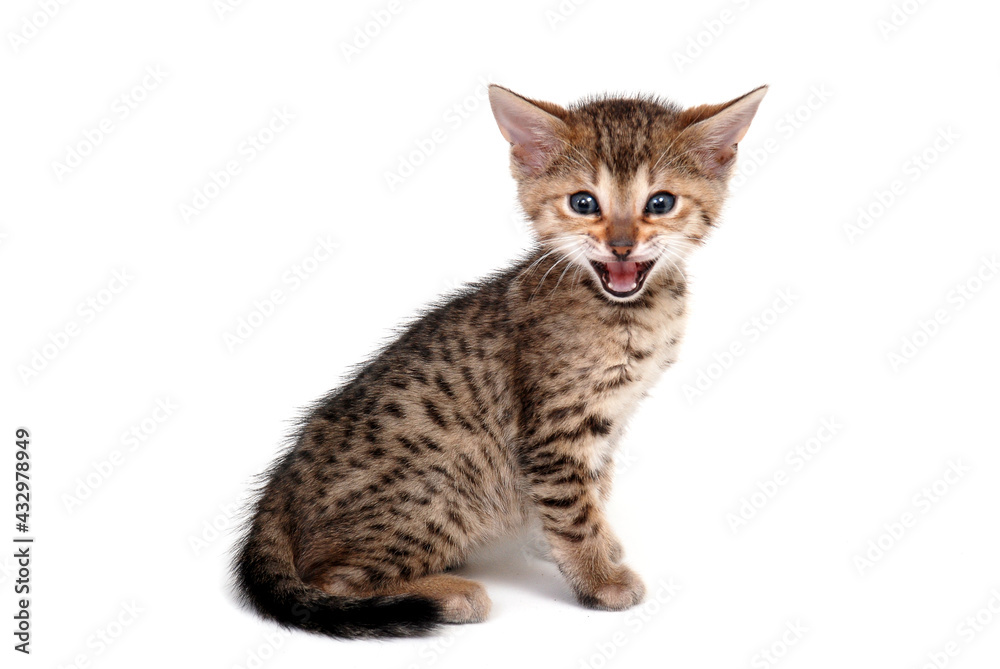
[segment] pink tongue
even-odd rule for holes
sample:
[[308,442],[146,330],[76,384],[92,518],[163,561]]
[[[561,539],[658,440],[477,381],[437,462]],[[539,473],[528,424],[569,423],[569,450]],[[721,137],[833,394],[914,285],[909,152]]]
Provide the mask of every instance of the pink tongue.
[[616,292],[628,292],[635,288],[637,284],[638,263],[634,262],[608,262],[606,264],[608,271],[608,282],[611,288]]

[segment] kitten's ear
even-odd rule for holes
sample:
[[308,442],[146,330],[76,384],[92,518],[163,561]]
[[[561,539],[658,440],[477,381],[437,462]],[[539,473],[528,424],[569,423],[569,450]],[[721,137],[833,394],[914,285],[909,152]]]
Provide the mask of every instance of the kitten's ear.
[[681,116],[689,118],[691,124],[682,132],[682,136],[687,137],[691,152],[712,176],[719,177],[725,175],[733,163],[737,152],[737,145],[744,137],[764,95],[769,88],[765,85],[729,102],[719,105],[704,105],[687,110]]
[[530,100],[492,83],[489,88],[489,98],[494,115],[503,136],[511,145],[511,154],[514,162],[530,176],[541,173],[562,144],[561,135],[565,134],[567,127],[563,119],[568,114],[565,110],[554,104]]

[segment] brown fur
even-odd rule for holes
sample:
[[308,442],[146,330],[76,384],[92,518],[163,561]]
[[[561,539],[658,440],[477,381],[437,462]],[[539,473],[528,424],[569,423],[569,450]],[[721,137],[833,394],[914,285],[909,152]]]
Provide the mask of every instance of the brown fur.
[[[675,361],[687,314],[683,256],[710,231],[721,209],[735,145],[712,139],[733,137],[707,124],[738,109],[740,101],[686,110],[649,98],[589,100],[568,109],[531,101],[494,87],[494,106],[506,137],[512,138],[512,169],[521,203],[534,225],[540,244],[526,259],[429,311],[368,363],[351,381],[319,402],[308,414],[294,446],[270,471],[237,560],[237,574],[245,597],[263,613],[285,623],[340,636],[417,634],[437,622],[476,622],[486,617],[490,602],[481,585],[442,572],[463,562],[474,546],[539,521],[557,564],[583,605],[616,611],[637,604],[645,591],[639,576],[621,562],[623,550],[603,512],[611,486],[612,452],[632,411],[661,373]],[[659,249],[659,257],[640,293],[627,300],[610,299],[585,258],[592,253],[647,253]],[[602,203],[600,216],[582,217],[568,209],[567,196],[578,191],[593,191]],[[339,612],[360,602],[397,612],[338,626]],[[665,216],[647,216],[643,210],[649,195],[664,190],[677,195],[676,210]],[[397,608],[406,602],[429,602],[412,626]],[[528,120],[513,126],[504,108]]]

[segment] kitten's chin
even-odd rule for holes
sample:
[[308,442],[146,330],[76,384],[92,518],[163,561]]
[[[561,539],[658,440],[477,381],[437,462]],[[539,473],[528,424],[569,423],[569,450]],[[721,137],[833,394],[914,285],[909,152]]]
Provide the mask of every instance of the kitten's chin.
[[590,264],[594,269],[606,294],[619,300],[624,300],[636,296],[642,289],[656,262],[656,258],[648,261],[640,262],[626,261],[604,262],[590,260]]

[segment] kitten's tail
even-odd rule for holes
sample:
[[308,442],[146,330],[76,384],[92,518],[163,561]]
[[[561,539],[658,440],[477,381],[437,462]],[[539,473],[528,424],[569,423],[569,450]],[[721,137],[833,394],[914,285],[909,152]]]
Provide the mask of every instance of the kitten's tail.
[[302,581],[293,561],[291,540],[284,528],[268,528],[267,541],[262,535],[258,516],[251,525],[234,562],[236,585],[244,602],[258,613],[283,625],[340,638],[406,637],[423,634],[437,627],[442,621],[440,606],[431,599],[408,594],[355,598],[331,595]]

